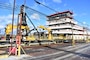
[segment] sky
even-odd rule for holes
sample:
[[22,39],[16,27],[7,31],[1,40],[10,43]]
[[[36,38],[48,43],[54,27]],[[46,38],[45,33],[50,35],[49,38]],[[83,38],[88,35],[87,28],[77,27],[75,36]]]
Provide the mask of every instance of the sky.
[[[36,0],[47,6],[59,12],[61,12],[69,10],[72,12],[73,12],[73,16],[75,20],[80,21],[78,22],[83,23],[82,25],[90,25],[90,16],[89,18],[90,14],[89,16],[90,12],[90,6],[89,8],[90,4],[90,0]],[[36,10],[40,12],[44,13],[42,14],[38,13],[38,12],[28,9],[25,10],[25,11],[35,25],[35,26],[42,25],[46,25],[47,21],[46,22],[47,19],[45,15],[42,15],[44,14],[49,15],[56,13],[56,12],[49,9],[44,6],[41,5],[36,3],[34,0],[26,0],[26,4],[25,5]],[[7,24],[11,24],[12,22],[12,13],[13,1],[15,0],[0,0],[0,26],[1,34],[3,30],[4,32],[4,28],[5,28]],[[17,17],[20,12],[19,13],[20,9],[20,5],[21,7],[22,3],[23,5],[25,0],[16,0],[16,7],[17,7],[15,11],[15,18],[14,23],[15,25],[17,21]],[[30,27],[32,26],[28,19],[27,18],[27,22]],[[90,27],[90,26],[87,26],[89,27]]]

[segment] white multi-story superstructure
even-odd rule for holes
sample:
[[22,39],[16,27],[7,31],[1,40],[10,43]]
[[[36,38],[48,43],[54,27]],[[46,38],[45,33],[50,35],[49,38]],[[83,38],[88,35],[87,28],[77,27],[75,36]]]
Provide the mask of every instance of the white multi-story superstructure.
[[68,39],[72,39],[72,38],[76,40],[84,40],[82,39],[87,40],[85,39],[89,38],[90,33],[87,29],[86,31],[86,28],[83,27],[77,24],[77,23],[73,18],[73,13],[70,11],[63,11],[65,12],[61,12],[54,14],[53,14],[49,16],[47,16],[48,20],[47,19],[47,24],[52,31],[52,33],[54,38],[58,38],[62,39],[63,38]]

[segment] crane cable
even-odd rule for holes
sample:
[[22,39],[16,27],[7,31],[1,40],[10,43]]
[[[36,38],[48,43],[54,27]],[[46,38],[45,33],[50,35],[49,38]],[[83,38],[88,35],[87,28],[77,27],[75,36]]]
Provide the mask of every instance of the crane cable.
[[33,26],[34,28],[37,32],[39,37],[37,38],[40,38],[39,33],[39,32],[31,20],[27,14],[26,15],[27,17]]

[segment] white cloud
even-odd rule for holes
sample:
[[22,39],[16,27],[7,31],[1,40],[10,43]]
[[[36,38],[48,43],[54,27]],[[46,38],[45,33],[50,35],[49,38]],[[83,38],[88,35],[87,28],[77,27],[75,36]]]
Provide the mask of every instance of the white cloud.
[[39,9],[39,8],[37,3],[35,3],[30,7],[37,10]]
[[42,24],[40,23],[39,21],[37,24],[38,26]]
[[75,20],[75,24],[78,24],[77,20],[76,22]]
[[41,3],[45,5],[47,5],[45,1],[46,0],[43,0]]
[[82,17],[87,15],[87,13],[74,13],[73,16],[75,16]]
[[[6,28],[4,27],[8,24],[11,24],[12,22],[12,14],[8,14],[10,15],[5,16],[7,15],[0,16],[0,28]],[[15,18],[14,22],[16,23],[17,15],[14,16]]]
[[35,13],[34,12],[31,16],[31,19],[38,20],[40,20],[40,18],[39,14]]
[[62,0],[53,0],[53,2],[60,3],[62,3]]
[[14,0],[9,0],[9,2],[13,7],[13,4]]
[[0,25],[0,29],[2,29],[6,27],[4,25]]
[[83,24],[86,24],[86,22],[83,22]]
[[73,15],[74,17],[79,15],[75,13]]
[[64,7],[68,6],[66,5],[68,4],[64,4]]
[[86,16],[88,14],[86,13],[82,13],[81,16]]

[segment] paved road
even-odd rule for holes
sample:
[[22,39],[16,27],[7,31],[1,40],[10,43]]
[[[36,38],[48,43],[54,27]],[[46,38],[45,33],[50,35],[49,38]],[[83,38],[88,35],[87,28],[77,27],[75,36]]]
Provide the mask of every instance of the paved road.
[[26,52],[31,51],[27,54],[30,54],[27,56],[23,55],[25,56],[22,55],[22,56],[18,58],[19,57],[10,57],[7,59],[5,60],[11,60],[9,59],[13,60],[11,59],[16,60],[90,60],[90,43],[85,44],[85,43],[81,44],[76,44],[75,46],[71,46],[66,44],[62,45],[63,44],[55,45],[47,46],[36,48],[35,47],[33,48],[27,49],[25,50]]
[[90,52],[90,44],[80,44],[75,46],[74,47],[70,46],[62,48],[48,47],[49,48],[57,50],[57,52],[50,54],[49,54],[38,56],[26,57],[25,59],[25,57],[22,59],[20,60],[90,60],[90,54],[87,53],[90,53],[89,50]]

